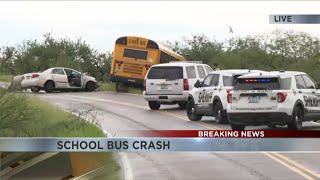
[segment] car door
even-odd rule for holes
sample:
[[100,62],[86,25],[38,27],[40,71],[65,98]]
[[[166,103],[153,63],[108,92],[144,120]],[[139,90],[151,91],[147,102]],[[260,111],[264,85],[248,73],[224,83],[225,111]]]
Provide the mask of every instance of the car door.
[[77,71],[73,70],[72,69],[69,77],[70,81],[69,82],[70,85],[70,82],[73,87],[78,87],[76,88],[82,87],[83,81],[83,77],[81,73]]
[[61,68],[56,68],[51,71],[52,80],[53,79],[58,89],[59,88],[65,88],[69,87],[69,85],[67,77],[64,70]]
[[307,92],[306,103],[308,109],[310,113],[311,118],[313,119],[315,118],[319,118],[320,112],[319,104],[320,98],[320,94],[319,90],[318,90],[316,85],[312,79],[307,75],[302,75],[302,77],[305,83]]
[[204,110],[208,110],[209,108],[210,103],[212,102],[213,94],[216,89],[215,88],[217,87],[213,87],[213,81],[217,81],[213,79],[217,78],[216,77],[216,74],[209,74],[204,80],[202,84],[202,85],[199,90],[199,94],[197,99],[197,103],[200,105],[198,107]]

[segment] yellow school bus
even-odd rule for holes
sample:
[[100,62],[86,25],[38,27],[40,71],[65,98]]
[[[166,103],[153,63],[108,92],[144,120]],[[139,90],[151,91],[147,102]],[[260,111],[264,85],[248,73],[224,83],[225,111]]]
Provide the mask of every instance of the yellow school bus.
[[186,61],[187,59],[181,55],[152,40],[146,38],[131,36],[127,36],[118,38],[115,43],[115,47],[113,53],[113,57],[111,69],[111,76],[110,80],[116,84],[116,91],[122,91],[128,87],[136,87],[143,88],[143,81],[148,70],[152,65],[162,63],[167,63],[171,61]]

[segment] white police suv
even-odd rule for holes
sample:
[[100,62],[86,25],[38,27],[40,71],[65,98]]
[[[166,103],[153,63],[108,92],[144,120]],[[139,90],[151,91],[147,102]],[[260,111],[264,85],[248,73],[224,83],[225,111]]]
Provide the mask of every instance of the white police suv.
[[274,71],[272,72],[266,72],[250,74],[239,77],[236,81],[232,90],[228,96],[228,116],[232,130],[244,130],[245,126],[254,125],[252,126],[263,125],[274,126],[279,125],[283,126],[287,125],[289,129],[298,130],[302,128],[303,121],[316,120],[320,118],[320,91],[314,81],[310,76],[303,72],[283,71]]
[[198,81],[194,84],[195,88],[192,89],[188,97],[187,108],[187,112],[188,118],[192,121],[197,121],[201,120],[202,116],[214,116],[216,121],[222,124],[228,122],[227,113],[227,95],[232,88],[233,83],[237,77],[250,73],[259,72],[263,71],[244,69],[243,70],[237,69],[232,70],[224,70],[211,72],[202,82]]
[[154,110],[158,110],[163,103],[168,105],[173,104],[178,104],[181,108],[185,108],[187,103],[188,96],[190,91],[197,80],[203,80],[209,73],[213,71],[211,67],[207,65],[197,61],[190,61],[182,62],[173,62],[161,64],[153,65],[149,70],[144,80],[144,89],[143,93],[144,99],[148,102],[150,109]]

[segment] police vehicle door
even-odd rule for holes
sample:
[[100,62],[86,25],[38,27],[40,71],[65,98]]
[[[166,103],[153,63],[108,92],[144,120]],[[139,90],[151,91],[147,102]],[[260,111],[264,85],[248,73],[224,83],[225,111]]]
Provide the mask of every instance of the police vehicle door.
[[[210,103],[212,103],[214,91],[218,90],[217,89],[217,83],[219,79],[219,75],[217,74],[211,74],[205,79],[201,88],[201,92],[199,94],[198,102],[200,103],[199,107],[205,109],[210,109]],[[209,77],[210,75],[210,78],[207,78]]]
[[312,79],[307,75],[302,75],[302,77],[305,83],[306,87],[305,93],[303,99],[304,97],[305,106],[309,113],[308,113],[311,119],[312,118],[318,118],[320,114],[320,96],[319,98],[320,93],[316,85]]

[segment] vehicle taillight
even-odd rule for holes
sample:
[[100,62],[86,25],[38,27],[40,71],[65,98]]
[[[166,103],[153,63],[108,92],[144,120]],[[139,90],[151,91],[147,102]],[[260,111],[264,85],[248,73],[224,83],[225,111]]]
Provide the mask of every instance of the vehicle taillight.
[[146,70],[147,70],[153,65],[146,64],[145,65]]
[[117,60],[115,61],[119,66],[124,63],[122,60]]
[[146,79],[144,79],[143,86],[145,92],[146,90]]
[[277,101],[280,103],[285,101],[287,96],[287,93],[283,92],[279,92],[278,94],[277,92]]
[[32,78],[37,78],[39,75],[40,74],[32,74]]
[[230,93],[228,93],[227,97],[227,101],[228,103],[232,103],[232,94]]
[[184,91],[185,90],[189,90],[189,84],[188,79],[184,79],[183,82]]

